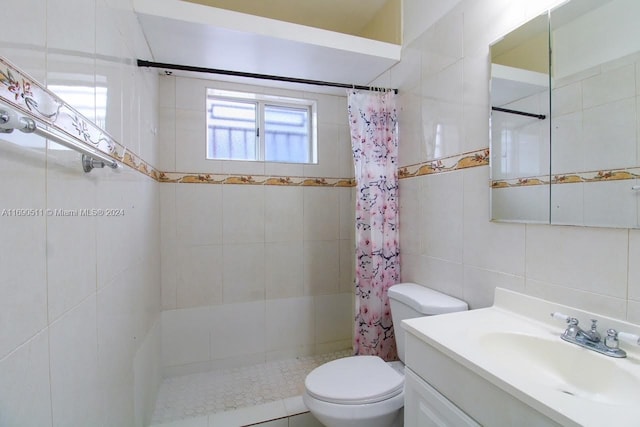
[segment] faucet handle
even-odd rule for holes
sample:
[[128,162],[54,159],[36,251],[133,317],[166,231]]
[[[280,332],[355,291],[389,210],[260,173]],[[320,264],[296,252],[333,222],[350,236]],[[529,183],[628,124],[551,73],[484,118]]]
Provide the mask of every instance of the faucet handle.
[[608,348],[617,349],[619,346],[619,340],[633,345],[640,345],[640,336],[635,334],[623,332],[618,332],[614,329],[607,329],[607,336],[605,339],[605,344]]
[[618,332],[617,335],[618,340],[634,345],[640,345],[640,336],[635,334],[624,332]]
[[618,349],[619,347],[618,332],[614,329],[608,329],[607,331],[607,335],[604,340],[604,343],[607,348],[614,349]]

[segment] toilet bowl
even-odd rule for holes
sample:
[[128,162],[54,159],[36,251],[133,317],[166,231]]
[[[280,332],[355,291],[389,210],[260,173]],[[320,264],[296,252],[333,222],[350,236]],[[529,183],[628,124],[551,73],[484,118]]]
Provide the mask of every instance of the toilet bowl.
[[431,315],[467,310],[467,304],[460,300],[414,283],[403,283],[392,286],[388,290],[398,352],[400,362],[386,362],[376,356],[354,356],[332,361],[315,368],[305,379],[305,391],[303,395],[303,401],[312,414],[326,427],[401,427],[403,423],[404,389],[404,332],[400,326],[401,320]]

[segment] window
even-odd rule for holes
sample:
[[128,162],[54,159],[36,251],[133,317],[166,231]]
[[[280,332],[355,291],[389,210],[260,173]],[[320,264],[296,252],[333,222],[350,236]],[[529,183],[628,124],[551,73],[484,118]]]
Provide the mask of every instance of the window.
[[294,163],[316,163],[315,103],[309,100],[269,96],[254,94],[207,89],[207,159],[264,161]]

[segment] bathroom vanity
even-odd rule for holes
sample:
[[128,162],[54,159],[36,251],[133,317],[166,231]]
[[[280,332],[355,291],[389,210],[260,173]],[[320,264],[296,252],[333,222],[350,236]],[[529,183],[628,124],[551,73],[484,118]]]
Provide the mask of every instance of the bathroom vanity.
[[403,321],[406,337],[405,427],[445,426],[635,426],[640,425],[640,410],[637,398],[640,394],[640,345],[622,342],[619,347],[627,352],[626,358],[609,357],[560,339],[568,324],[552,318],[549,313],[560,312],[579,320],[581,326],[590,325],[590,319],[598,319],[602,335],[609,328],[634,334],[640,333],[638,325],[584,311],[498,288],[494,306],[484,309]]

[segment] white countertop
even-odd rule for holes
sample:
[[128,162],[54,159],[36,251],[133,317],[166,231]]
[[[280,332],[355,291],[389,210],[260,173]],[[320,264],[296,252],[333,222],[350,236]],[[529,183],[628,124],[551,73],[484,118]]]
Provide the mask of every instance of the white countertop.
[[[640,426],[640,348],[633,348],[624,342],[619,346],[628,352],[627,358],[620,359],[612,358],[561,340],[560,336],[567,324],[553,320],[549,315],[554,310],[580,319],[583,328],[592,317],[598,319],[601,333],[610,328],[640,335],[640,326],[498,288],[494,307],[456,313],[405,320],[402,325],[407,331],[483,378],[546,416],[563,425],[588,426]],[[551,363],[553,369],[547,369],[546,363]],[[564,375],[570,378],[568,386]]]

